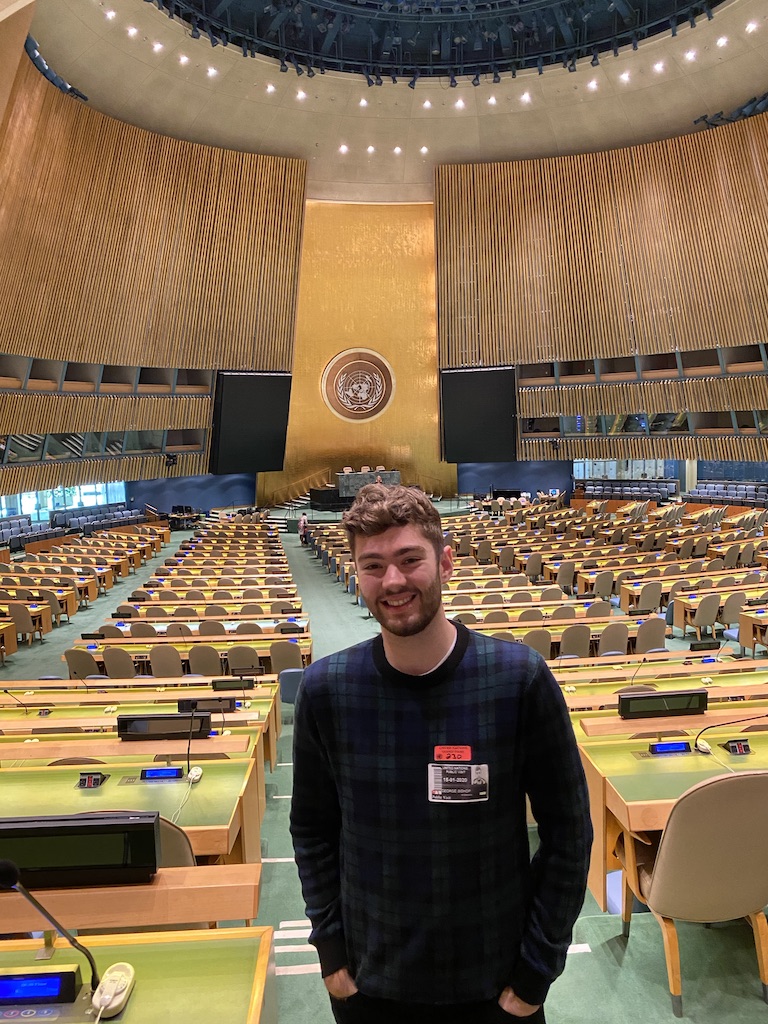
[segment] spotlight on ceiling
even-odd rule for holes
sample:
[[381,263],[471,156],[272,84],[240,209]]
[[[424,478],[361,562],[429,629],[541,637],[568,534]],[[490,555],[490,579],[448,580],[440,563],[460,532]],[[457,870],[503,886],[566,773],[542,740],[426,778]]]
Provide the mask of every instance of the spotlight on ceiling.
[[480,84],[480,76],[479,72],[477,72],[472,79],[471,83],[474,87],[478,87]]
[[410,89],[415,90],[416,84],[420,75],[420,71],[417,69],[414,73],[412,79],[409,81],[408,86]]

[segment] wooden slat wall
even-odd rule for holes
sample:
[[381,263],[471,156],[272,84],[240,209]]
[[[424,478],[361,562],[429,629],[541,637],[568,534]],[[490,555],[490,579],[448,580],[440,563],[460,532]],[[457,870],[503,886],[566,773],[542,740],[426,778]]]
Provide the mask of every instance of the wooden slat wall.
[[103,115],[63,95],[23,59],[0,133],[0,250],[3,254],[3,280],[0,292],[0,334],[3,351],[46,358],[151,366],[275,370],[291,370],[306,173],[305,161],[221,150],[153,134]]
[[577,459],[656,459],[660,458],[681,460],[764,461],[768,458],[768,439],[756,437],[723,437],[701,435],[694,437],[631,437],[613,436],[609,438],[558,438],[554,444],[552,438],[518,439],[517,453],[519,459],[549,461]]
[[768,378],[764,374],[727,377],[713,377],[685,380],[673,380],[572,386],[532,387],[521,388],[518,393],[518,413],[521,418],[583,415],[590,416],[605,414],[655,413],[689,411],[768,410]]
[[768,187],[768,117],[767,113],[722,128],[622,150],[537,161],[437,167],[435,178],[439,363],[442,368],[503,365],[688,350],[753,343],[768,339]]
[[179,453],[176,466],[166,468],[164,455],[125,456],[108,459],[81,459],[74,462],[52,462],[27,466],[15,464],[0,467],[0,494],[10,494],[94,482],[107,482],[115,480],[144,480],[165,477],[181,477],[208,473],[208,451],[200,453]]
[[0,392],[0,434],[19,432],[36,434],[93,431],[188,429],[208,429],[210,425],[212,401],[209,397],[183,397],[107,396],[6,393]]

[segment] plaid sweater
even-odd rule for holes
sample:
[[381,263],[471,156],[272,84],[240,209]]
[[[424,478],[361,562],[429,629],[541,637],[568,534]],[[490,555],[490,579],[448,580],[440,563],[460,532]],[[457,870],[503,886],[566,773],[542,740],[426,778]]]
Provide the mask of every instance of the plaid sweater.
[[[437,1004],[492,999],[508,984],[527,1003],[543,1003],[551,982],[562,972],[572,927],[582,905],[592,837],[586,786],[574,737],[560,689],[540,656],[524,645],[494,640],[457,624],[458,640],[450,657],[430,675],[414,677],[399,673],[386,662],[381,636],[318,661],[306,670],[296,705],[291,830],[306,906],[324,977],[347,965],[361,992],[372,997]],[[435,746],[469,746],[471,764],[488,765],[487,802],[429,802],[428,765],[435,762]],[[530,860],[526,823],[526,793],[538,825],[541,847]]]

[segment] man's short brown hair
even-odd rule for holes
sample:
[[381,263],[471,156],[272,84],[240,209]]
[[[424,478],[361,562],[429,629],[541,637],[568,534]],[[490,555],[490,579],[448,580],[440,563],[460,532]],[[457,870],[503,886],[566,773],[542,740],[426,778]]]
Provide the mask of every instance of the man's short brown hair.
[[414,525],[420,528],[428,541],[433,545],[439,558],[445,544],[440,516],[432,502],[422,490],[399,485],[389,486],[373,483],[361,488],[349,510],[344,513],[342,521],[348,536],[353,556],[355,552],[355,541],[358,536],[375,536],[392,527]]

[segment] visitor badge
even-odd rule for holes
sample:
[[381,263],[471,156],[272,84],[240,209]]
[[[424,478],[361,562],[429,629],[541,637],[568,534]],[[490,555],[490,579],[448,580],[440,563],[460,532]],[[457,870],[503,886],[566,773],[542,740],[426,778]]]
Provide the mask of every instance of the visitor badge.
[[489,766],[485,764],[474,764],[450,762],[428,764],[428,801],[438,803],[453,802],[462,803],[489,801]]

